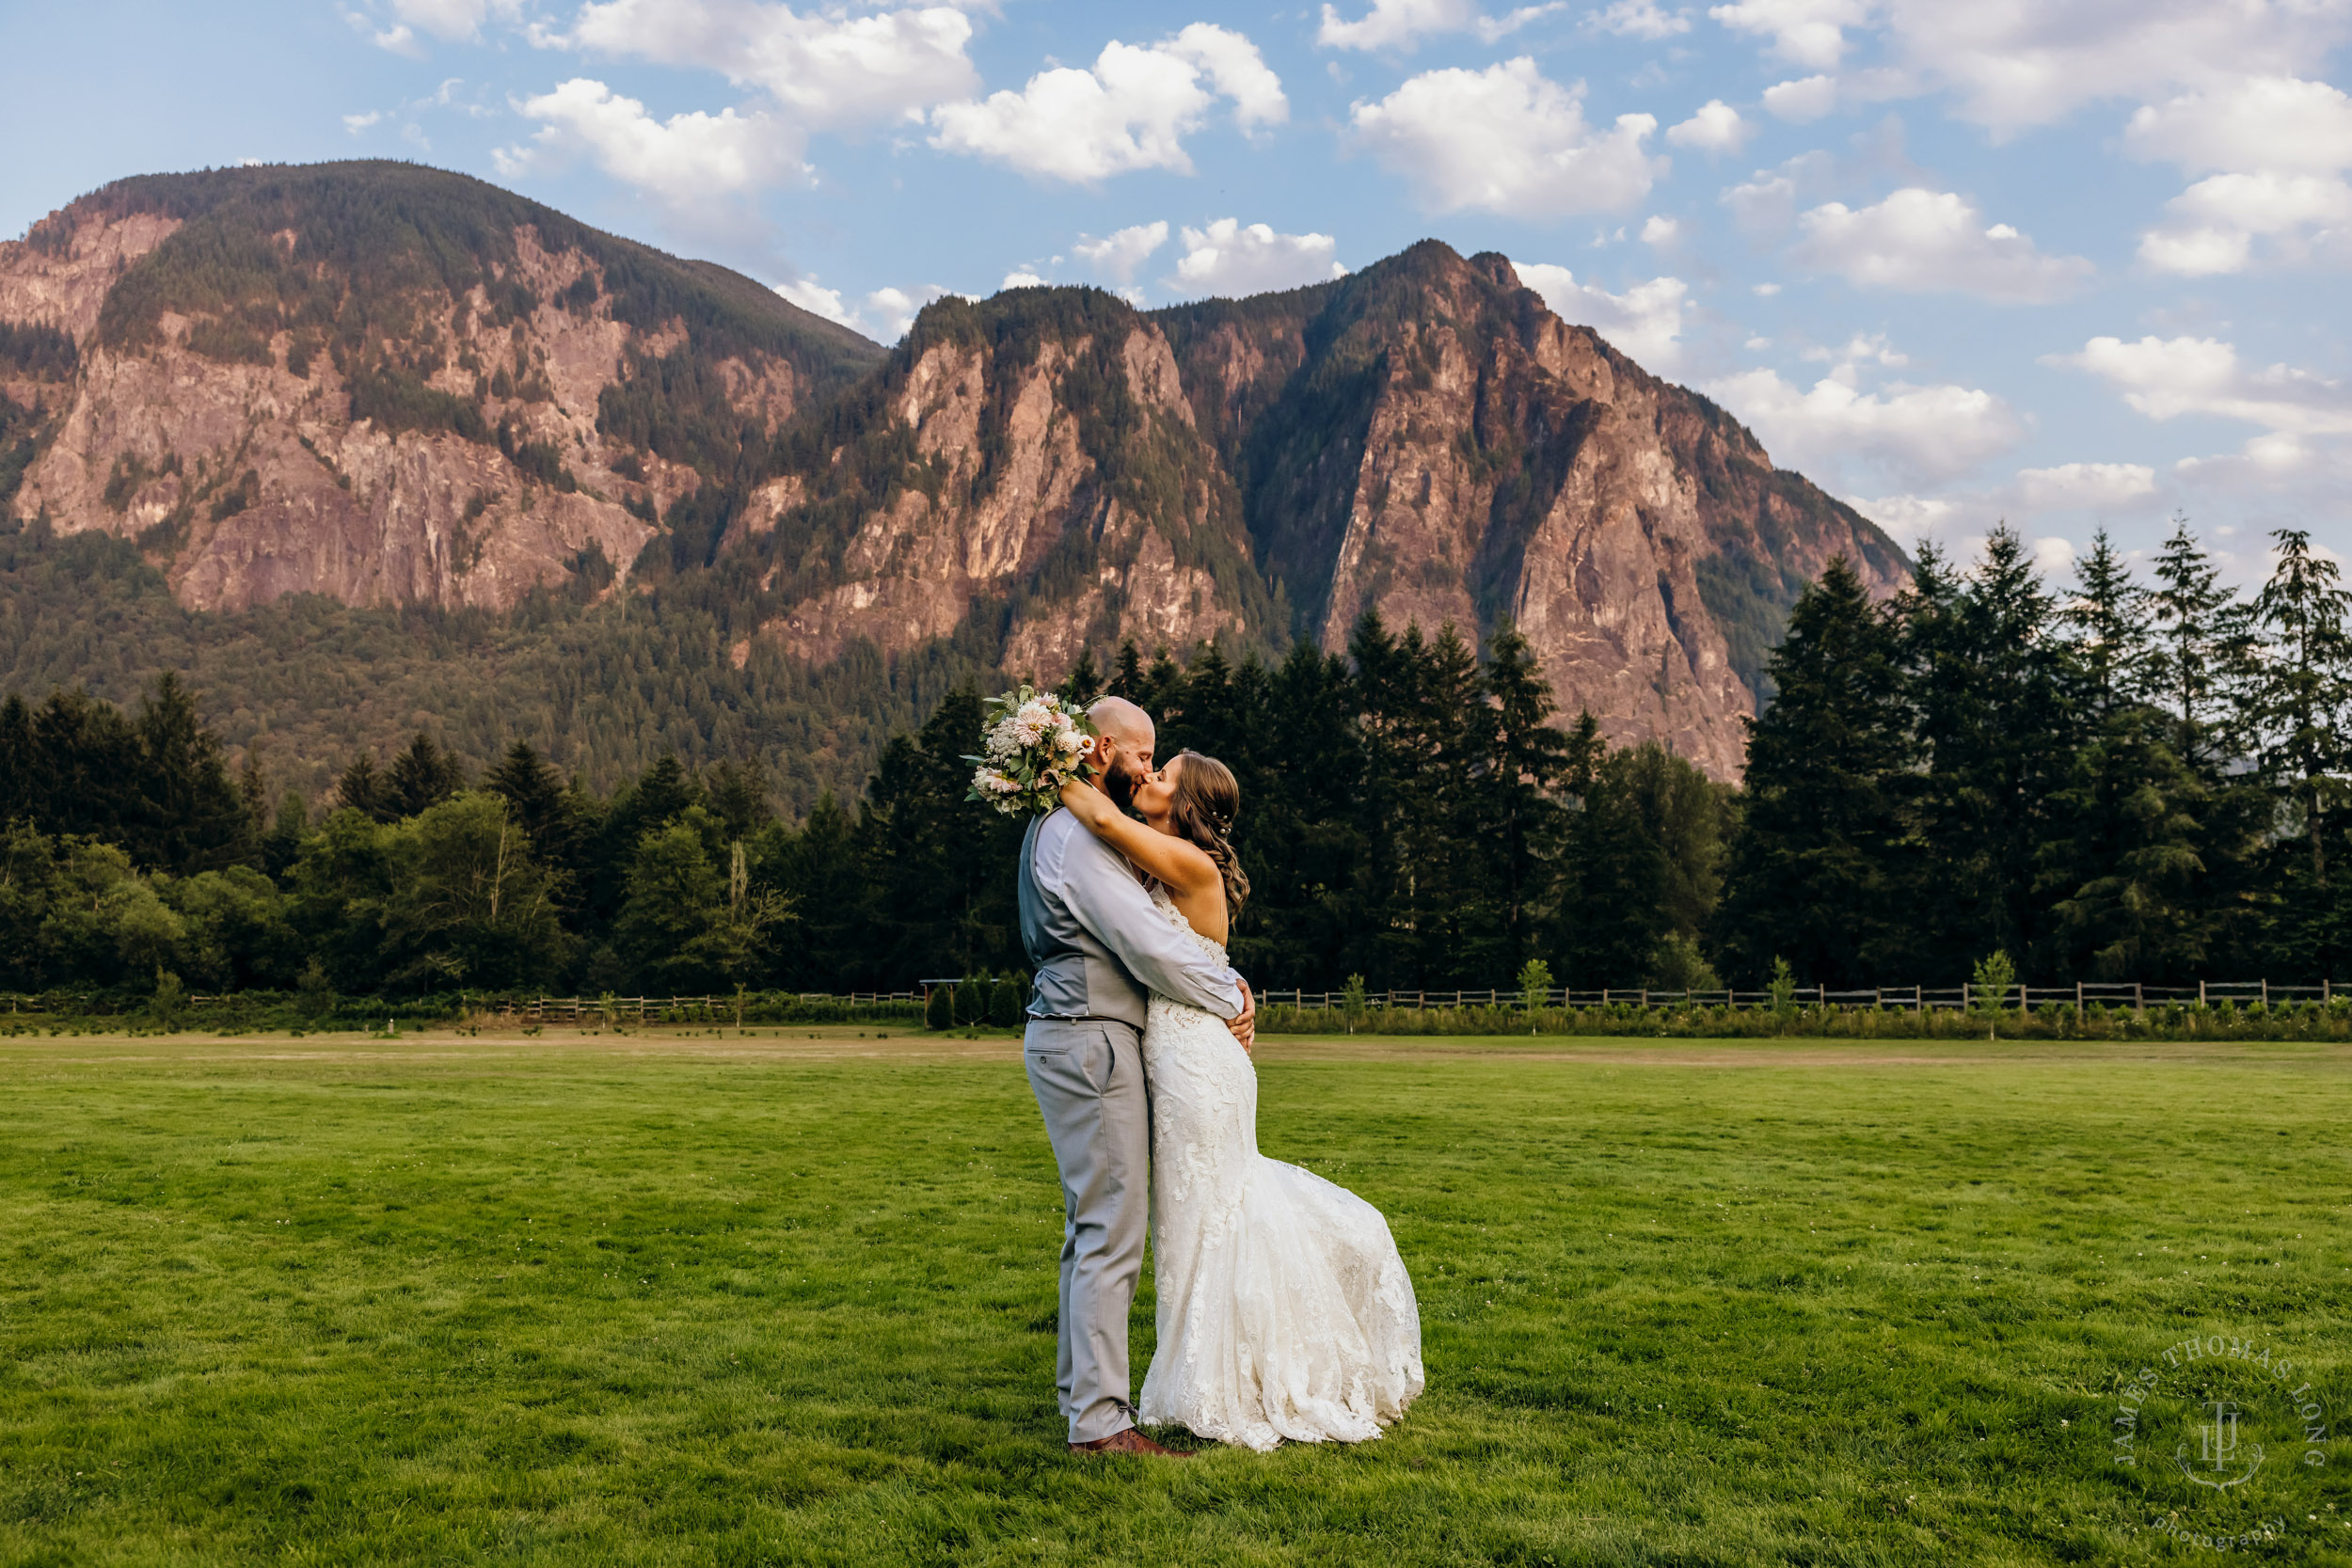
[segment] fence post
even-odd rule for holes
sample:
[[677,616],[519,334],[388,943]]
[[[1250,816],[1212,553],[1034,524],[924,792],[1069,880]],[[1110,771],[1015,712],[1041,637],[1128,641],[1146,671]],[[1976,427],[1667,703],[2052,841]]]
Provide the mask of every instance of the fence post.
[[2075,987],[2076,994],[2076,1004],[2078,1016],[2084,1011],[2084,987],[2082,982],[2078,980]]
[[2201,977],[2199,984],[2199,993],[2200,1006],[2206,1006],[2206,983]]
[[2263,1004],[2266,1008],[2267,1003],[2267,982],[2265,977],[2260,982],[2261,988],[2261,999]]
[[2145,1010],[2143,986],[2141,982],[2134,982],[2135,1011],[2143,1014]]

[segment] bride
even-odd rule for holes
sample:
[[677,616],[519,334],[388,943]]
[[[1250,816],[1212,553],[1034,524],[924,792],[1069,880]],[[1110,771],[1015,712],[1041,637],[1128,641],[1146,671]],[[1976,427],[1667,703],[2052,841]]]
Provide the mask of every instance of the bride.
[[[1263,1451],[1282,1441],[1362,1441],[1376,1437],[1424,1387],[1417,1302],[1383,1215],[1364,1200],[1304,1169],[1260,1155],[1256,1138],[1257,1084],[1250,1057],[1218,1017],[1153,993],[1142,1047],[1152,1101],[1152,1223],[1157,1300],[1157,1348],[1143,1386],[1139,1414],[1145,1423],[1179,1423],[1200,1436]],[[1153,879],[1153,901],[1167,919],[1223,958],[1230,921],[1248,895],[1248,883],[1228,839],[1239,798],[1232,773],[1217,760],[1186,750],[1135,787],[1138,823],[1084,781],[1066,785],[1060,798],[1075,817]]]

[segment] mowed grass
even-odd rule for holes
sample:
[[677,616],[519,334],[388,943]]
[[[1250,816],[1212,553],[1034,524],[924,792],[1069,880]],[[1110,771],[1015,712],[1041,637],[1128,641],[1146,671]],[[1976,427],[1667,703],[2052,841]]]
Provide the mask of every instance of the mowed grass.
[[[2253,1337],[2346,1398],[2352,1055],[2339,1048],[1905,1046],[1902,1059],[1847,1045],[1267,1039],[1261,1050],[1263,1146],[1356,1189],[1386,1211],[1420,1291],[1430,1390],[1386,1439],[1356,1448],[1209,1452],[1184,1465],[1066,1456],[1051,1390],[1059,1192],[1013,1040],[875,1039],[834,1029],[663,1037],[7,1040],[0,1058],[0,1562],[1092,1563],[2010,1563],[2169,1561],[2196,1554],[2160,1527],[2252,1521],[2262,1508],[2109,1463],[2107,1419],[2118,1382],[2192,1333]],[[2344,1450],[2288,1477],[2298,1515],[2264,1560],[2352,1560]],[[1134,1321],[1137,1384],[1152,1343],[1148,1286]]]

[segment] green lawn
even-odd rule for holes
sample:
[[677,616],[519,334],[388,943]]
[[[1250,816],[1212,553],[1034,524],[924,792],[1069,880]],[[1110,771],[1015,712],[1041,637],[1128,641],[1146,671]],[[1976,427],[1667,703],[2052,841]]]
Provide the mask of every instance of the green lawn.
[[[871,1039],[844,1028],[736,1037],[13,1038],[0,1053],[0,1562],[1095,1563],[2051,1563],[2201,1560],[2166,1530],[2276,1532],[2248,1554],[2280,1563],[2352,1561],[2352,1453],[2333,1440],[2338,1401],[2350,1399],[2352,1049],[1271,1038],[1262,1048],[1263,1146],[1356,1189],[1387,1211],[1422,1298],[1430,1391],[1385,1440],[1349,1449],[1215,1450],[1187,1465],[1070,1459],[1051,1402],[1058,1189],[1010,1040]],[[2239,1395],[2268,1461],[2238,1489],[2190,1486],[2171,1460],[2216,1391]],[[2228,1359],[2165,1369],[2165,1347],[2211,1334],[2293,1359],[2329,1406],[2318,1456],[2257,1372]],[[2138,1433],[2149,1463],[2127,1472],[2110,1459],[2115,1389],[2149,1365],[2167,1378]],[[1135,1321],[1137,1381],[1152,1343],[1148,1290]]]

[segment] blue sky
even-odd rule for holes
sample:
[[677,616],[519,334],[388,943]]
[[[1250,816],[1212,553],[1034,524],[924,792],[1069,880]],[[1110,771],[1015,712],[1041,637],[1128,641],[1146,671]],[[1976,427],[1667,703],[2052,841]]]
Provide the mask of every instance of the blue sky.
[[1273,12],[1222,4],[798,5],[730,0],[249,0],[235,6],[5,3],[0,47],[18,67],[0,112],[0,234],[120,174],[231,163],[399,155],[490,178],[617,232],[730,263],[885,341],[940,291],[985,294],[1015,279],[1103,283],[1147,304],[1288,286],[1367,264],[1425,236],[1507,254],[1563,315],[1593,325],[1645,365],[1724,402],[1773,452],[1904,538],[1968,549],[1996,517],[2017,523],[2057,572],[2100,524],[2144,554],[2181,509],[2241,577],[2261,570],[2265,530],[2291,522],[2352,556],[2352,392],[2343,288],[2352,251],[2352,100],[2335,87],[2352,0],[1758,0],[1676,7],[1660,0],[1347,0]]

